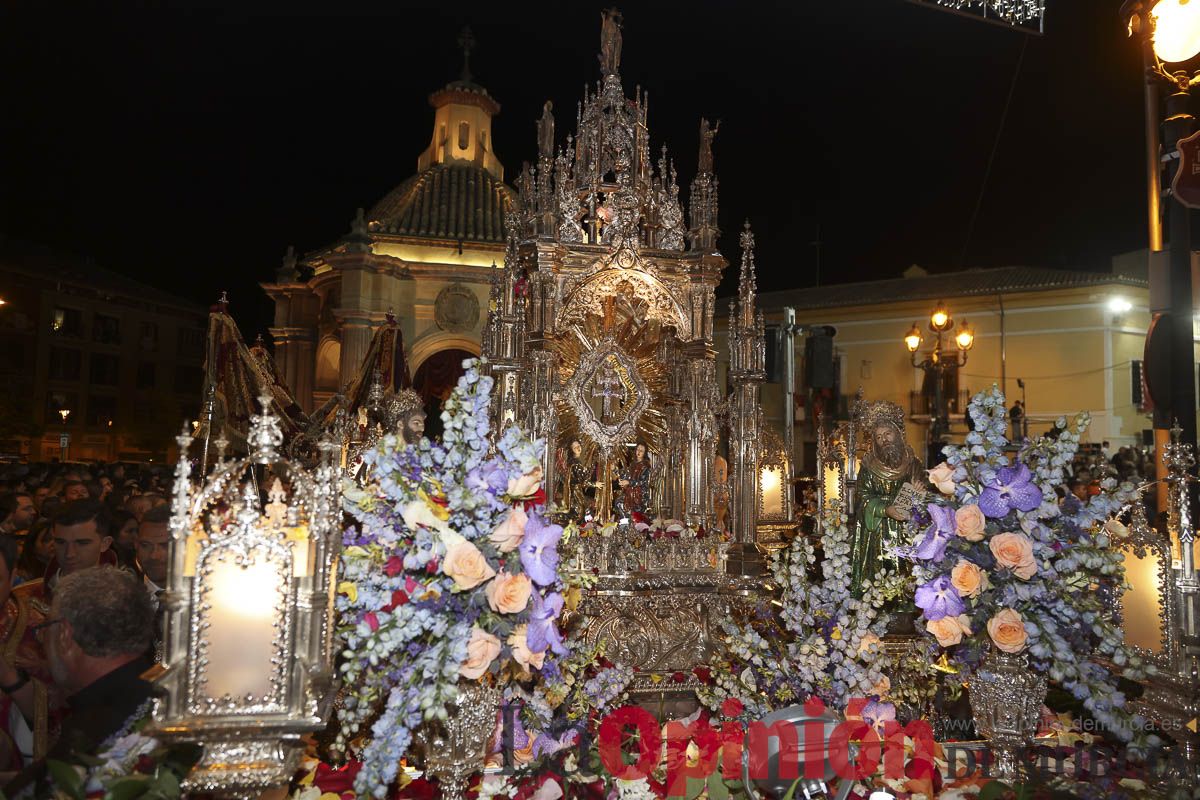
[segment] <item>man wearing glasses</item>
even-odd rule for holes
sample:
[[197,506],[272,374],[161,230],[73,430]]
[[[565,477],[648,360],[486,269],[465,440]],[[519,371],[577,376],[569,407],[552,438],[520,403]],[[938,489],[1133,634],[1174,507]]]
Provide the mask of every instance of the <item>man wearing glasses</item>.
[[[152,687],[141,675],[152,666],[146,655],[152,639],[154,614],[144,586],[128,571],[106,567],[91,567],[63,576],[56,587],[49,617],[38,626],[37,634],[45,649],[49,670],[56,687],[65,695],[68,708],[57,743],[47,753],[46,759],[66,760],[81,755],[94,755],[104,740],[121,731],[129,719],[148,713]],[[39,797],[47,775],[45,759],[39,759],[25,768],[3,787],[6,795],[12,797],[32,786]]]

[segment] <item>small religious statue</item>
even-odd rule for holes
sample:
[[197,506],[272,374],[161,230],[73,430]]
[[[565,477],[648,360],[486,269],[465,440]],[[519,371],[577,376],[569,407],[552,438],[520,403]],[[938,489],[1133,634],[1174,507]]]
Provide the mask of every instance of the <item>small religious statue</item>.
[[898,565],[898,559],[888,555],[888,549],[899,543],[909,510],[896,500],[906,486],[910,493],[924,485],[924,468],[905,441],[903,410],[895,403],[880,401],[866,405],[859,418],[860,429],[870,445],[859,473],[855,503],[855,528],[851,546],[851,586],[855,594],[860,594],[863,581],[871,579],[882,565]]
[[646,445],[640,442],[635,447],[632,461],[620,473],[618,481],[620,492],[616,501],[616,510],[619,517],[626,518],[634,512],[644,515],[649,507],[651,499],[650,485],[652,465]]
[[622,16],[616,8],[610,8],[602,13],[601,51],[598,57],[603,75],[607,76],[618,73],[622,46],[622,37],[621,30]]
[[537,124],[537,129],[539,148],[539,157],[553,159],[554,154],[555,121],[552,111],[552,103],[548,100],[544,103],[543,114]]
[[720,120],[714,125],[710,125],[707,119],[701,118],[700,123],[700,142],[698,168],[697,173],[711,173],[713,169],[713,162],[712,143],[719,129]]
[[562,476],[560,505],[565,509],[570,519],[574,521],[584,520],[591,508],[596,489],[592,480],[593,466],[584,460],[582,442],[578,439],[572,439],[561,467]]
[[728,461],[718,453],[713,460],[712,479],[713,503],[716,527],[722,532],[729,531],[728,513],[730,498],[730,489],[728,477]]

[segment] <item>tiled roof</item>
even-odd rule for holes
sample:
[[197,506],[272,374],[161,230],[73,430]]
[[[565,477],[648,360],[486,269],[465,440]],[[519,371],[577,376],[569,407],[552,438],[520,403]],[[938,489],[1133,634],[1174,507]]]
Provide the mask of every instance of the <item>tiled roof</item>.
[[466,165],[436,165],[411,178],[383,198],[370,212],[368,219],[370,231],[423,238],[455,241],[504,242],[504,216],[514,203],[514,191],[481,167]]
[[956,297],[979,296],[1116,284],[1144,288],[1148,285],[1145,279],[1107,273],[1025,267],[1000,267],[912,277],[832,285],[761,293],[758,297],[759,307],[768,310],[789,306],[799,309],[811,309],[880,304],[918,300],[935,300]]
[[186,309],[201,314],[205,313],[205,307],[195,301],[161,290],[97,265],[89,259],[54,250],[48,246],[0,236],[0,270],[8,270],[38,278],[73,284],[92,290],[101,295],[110,294]]

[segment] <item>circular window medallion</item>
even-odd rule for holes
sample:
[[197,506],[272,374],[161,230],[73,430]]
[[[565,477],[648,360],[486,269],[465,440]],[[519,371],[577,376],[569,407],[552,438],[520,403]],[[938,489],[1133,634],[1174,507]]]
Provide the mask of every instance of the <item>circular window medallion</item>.
[[434,315],[436,325],[442,330],[449,332],[461,332],[472,331],[477,325],[479,318],[479,302],[474,293],[464,284],[456,282],[447,286],[440,291],[435,301]]

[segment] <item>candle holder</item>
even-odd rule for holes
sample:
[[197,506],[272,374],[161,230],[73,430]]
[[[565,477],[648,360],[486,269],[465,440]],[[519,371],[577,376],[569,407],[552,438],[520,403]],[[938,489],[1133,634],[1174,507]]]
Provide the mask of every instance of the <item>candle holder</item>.
[[263,412],[250,420],[247,458],[227,460],[222,446],[211,474],[194,487],[186,454],[192,439],[185,430],[177,439],[182,455],[176,468],[172,510],[168,586],[164,594],[164,671],[157,680],[162,695],[155,703],[152,726],[157,738],[203,744],[204,755],[182,786],[185,791],[244,797],[290,781],[303,749],[301,736],[325,726],[335,693],[332,646],[335,573],[340,547],[340,445],[321,440],[319,465],[310,471],[285,459],[278,450],[284,441],[279,418],[272,413],[270,395],[259,397]]

